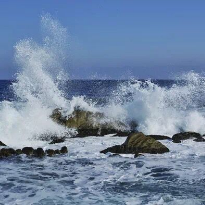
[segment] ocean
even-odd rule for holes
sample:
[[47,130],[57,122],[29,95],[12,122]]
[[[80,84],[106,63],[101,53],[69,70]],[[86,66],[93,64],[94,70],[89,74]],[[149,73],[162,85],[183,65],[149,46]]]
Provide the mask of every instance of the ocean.
[[122,80],[69,80],[64,68],[66,37],[66,30],[60,24],[49,16],[43,16],[41,22],[44,29],[44,36],[41,44],[31,39],[22,40],[15,45],[15,58],[19,68],[14,81],[0,80],[0,140],[10,147],[17,149],[29,146],[36,148],[41,147],[45,149],[67,146],[68,150],[67,154],[41,158],[31,157],[23,155],[0,158],[0,203],[9,205],[66,204],[87,205],[96,204],[137,205],[170,205],[183,204],[192,205],[205,204],[204,190],[205,176],[205,142],[195,142],[191,140],[186,140],[181,143],[174,143],[169,140],[160,141],[169,148],[170,152],[162,154],[144,154],[136,158],[131,154],[124,154],[116,155],[109,153],[103,155],[100,151],[114,145],[122,144],[127,138],[108,135],[104,136],[93,136],[82,138],[69,138],[63,143],[51,145],[46,141],[42,141],[39,137],[45,133],[61,137],[70,130],[53,121],[50,116],[54,109],[61,108],[65,115],[71,114],[76,107],[90,112],[101,112],[110,120],[117,120],[126,124],[134,120],[137,124],[137,130],[146,134],[155,134],[171,136],[182,131],[193,131],[205,135],[205,76],[191,71],[181,75],[171,80],[140,80],[136,79]]

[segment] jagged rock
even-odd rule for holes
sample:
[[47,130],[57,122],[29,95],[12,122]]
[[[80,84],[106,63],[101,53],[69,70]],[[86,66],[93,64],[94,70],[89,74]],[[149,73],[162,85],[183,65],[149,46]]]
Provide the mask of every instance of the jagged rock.
[[103,113],[86,111],[78,108],[76,108],[72,114],[68,116],[63,117],[63,116],[60,109],[55,109],[50,117],[56,122],[69,128],[72,128],[77,129],[78,133],[76,136],[77,137],[96,136],[100,136],[104,135],[117,133],[122,130],[126,130],[127,126],[123,123],[119,121],[108,121],[104,115]]
[[180,132],[182,133],[178,133],[172,136],[172,141],[175,143],[179,143],[184,140],[193,139],[203,140],[202,136],[198,133],[194,132]]
[[145,136],[144,134],[140,132],[141,133],[133,133],[128,136],[125,142],[121,145],[117,145],[113,146],[101,151],[101,153],[105,153],[104,154],[108,152],[126,154],[135,154],[142,153],[161,154],[167,152],[169,152],[169,150],[166,146],[154,139],[150,137]]
[[35,156],[37,157],[41,157],[45,156],[45,153],[43,149],[41,148],[37,148],[35,151]]
[[54,155],[55,155],[55,151],[52,149],[48,149],[47,151],[46,149],[46,154],[50,157]]
[[23,153],[21,149],[17,149],[16,152],[17,155],[19,155]]
[[60,151],[62,154],[68,153],[68,150],[66,146],[63,146]]
[[5,144],[1,141],[0,142],[0,146],[8,146]]
[[31,147],[25,147],[22,149],[22,153],[28,155],[33,155],[34,151],[35,150]]
[[147,135],[145,136],[150,137],[156,140],[171,140],[171,138],[167,136],[161,135]]

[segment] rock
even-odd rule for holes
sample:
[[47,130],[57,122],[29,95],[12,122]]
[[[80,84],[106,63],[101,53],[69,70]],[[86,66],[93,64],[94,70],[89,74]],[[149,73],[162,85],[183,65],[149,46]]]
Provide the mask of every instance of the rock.
[[2,150],[1,148],[0,155],[2,157],[6,157],[11,156],[17,153],[16,152],[14,149],[10,148],[3,148]]
[[67,116],[64,117],[61,112],[63,112],[59,109],[55,109],[50,117],[56,122],[69,128],[72,128],[77,129],[78,133],[76,136],[77,137],[95,136],[99,136],[116,133],[122,130],[126,130],[127,126],[123,123],[119,121],[112,121],[107,119],[103,113],[86,111],[78,108],[75,108],[75,109],[71,115]]
[[199,133],[193,132],[180,132],[182,133],[178,133],[172,136],[172,141],[175,143],[179,143],[184,140],[192,139],[195,138],[193,139],[198,139],[198,140],[202,139],[202,137]]
[[205,139],[203,138],[196,138],[198,139],[194,139],[193,141],[198,142],[205,142]]
[[133,133],[128,136],[125,142],[121,145],[117,145],[113,146],[101,151],[101,153],[105,153],[104,154],[108,152],[126,154],[135,154],[142,153],[161,154],[167,152],[169,152],[169,149],[160,142],[150,137],[145,136],[144,134],[140,132],[141,133]]
[[37,148],[35,151],[35,155],[36,157],[40,157],[40,158],[45,156],[45,153],[43,149],[41,148]]
[[16,152],[17,155],[19,155],[23,153],[21,149],[17,149]]
[[0,146],[7,146],[7,145],[0,141]]
[[63,146],[60,151],[62,154],[68,153],[68,150],[66,146]]
[[119,132],[114,135],[114,136],[123,137],[130,135],[132,132],[130,131],[119,131]]
[[57,137],[53,139],[52,140],[49,144],[52,144],[61,143],[65,141],[65,137],[59,138]]
[[28,155],[33,155],[34,151],[35,150],[31,147],[25,147],[22,149],[22,153]]
[[171,140],[171,138],[167,136],[161,135],[147,135],[145,136],[150,137],[156,140]]
[[57,154],[61,154],[60,150],[58,149],[53,151],[55,152],[53,153]]
[[46,154],[50,157],[54,155],[55,155],[55,151],[52,149],[48,149],[47,151],[46,149]]

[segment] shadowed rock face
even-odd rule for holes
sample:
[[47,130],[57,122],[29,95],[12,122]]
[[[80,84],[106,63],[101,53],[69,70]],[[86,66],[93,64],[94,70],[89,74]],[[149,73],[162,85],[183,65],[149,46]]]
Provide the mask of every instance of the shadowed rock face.
[[122,145],[118,145],[111,147],[108,148],[100,152],[103,153],[111,152],[114,153],[129,154],[146,153],[157,154],[161,154],[167,152],[169,152],[169,149],[161,143],[154,139],[150,137],[145,136],[144,134],[140,132],[141,133],[136,133],[130,134],[126,140]]
[[117,133],[121,130],[126,130],[127,126],[123,123],[118,121],[112,121],[112,122],[107,120],[103,113],[97,112],[93,112],[77,109],[75,109],[73,113],[67,117],[63,117],[60,109],[55,109],[50,117],[56,122],[69,128],[72,128],[77,129],[78,132],[77,137],[94,136],[100,136],[109,134],[113,134]]
[[193,141],[199,142],[203,142],[204,140],[202,136],[198,133],[194,132],[180,132],[182,133],[178,133],[172,136],[172,138],[173,142],[178,143],[179,143],[184,140],[192,139],[196,139]]
[[156,140],[171,140],[171,138],[167,136],[161,135],[147,135],[145,136],[150,137]]

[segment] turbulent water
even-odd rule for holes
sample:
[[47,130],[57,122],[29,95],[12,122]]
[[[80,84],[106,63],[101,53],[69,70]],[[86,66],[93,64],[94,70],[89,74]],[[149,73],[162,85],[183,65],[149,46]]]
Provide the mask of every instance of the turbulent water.
[[46,15],[41,18],[42,30],[42,42],[37,43],[32,39],[22,40],[15,45],[15,58],[19,68],[14,81],[0,81],[0,140],[11,147],[18,148],[25,146],[41,147],[45,148],[66,145],[70,152],[66,155],[56,156],[51,158],[47,157],[40,159],[23,156],[16,156],[0,160],[0,204],[118,204],[125,204],[129,205],[142,204],[205,204],[204,192],[205,172],[205,142],[197,143],[189,140],[177,145],[167,140],[162,142],[170,149],[169,153],[158,155],[146,154],[137,158],[132,155],[122,155],[116,156],[109,154],[104,155],[98,152],[110,146],[123,143],[126,137],[94,137],[69,139],[64,143],[57,145],[49,145],[44,141],[39,140],[38,136],[49,133],[60,136],[70,131],[54,122],[49,117],[55,108],[62,108],[64,115],[71,114],[76,106],[86,110],[103,112],[109,120],[120,120],[127,124],[132,120],[136,121],[138,125],[137,129],[147,134],[161,134],[171,136],[180,131],[193,131],[205,134],[205,77],[191,71],[172,80],[124,80],[119,81],[113,80],[69,80],[64,70],[67,63],[67,51],[68,39],[66,29],[61,26],[59,22]]

